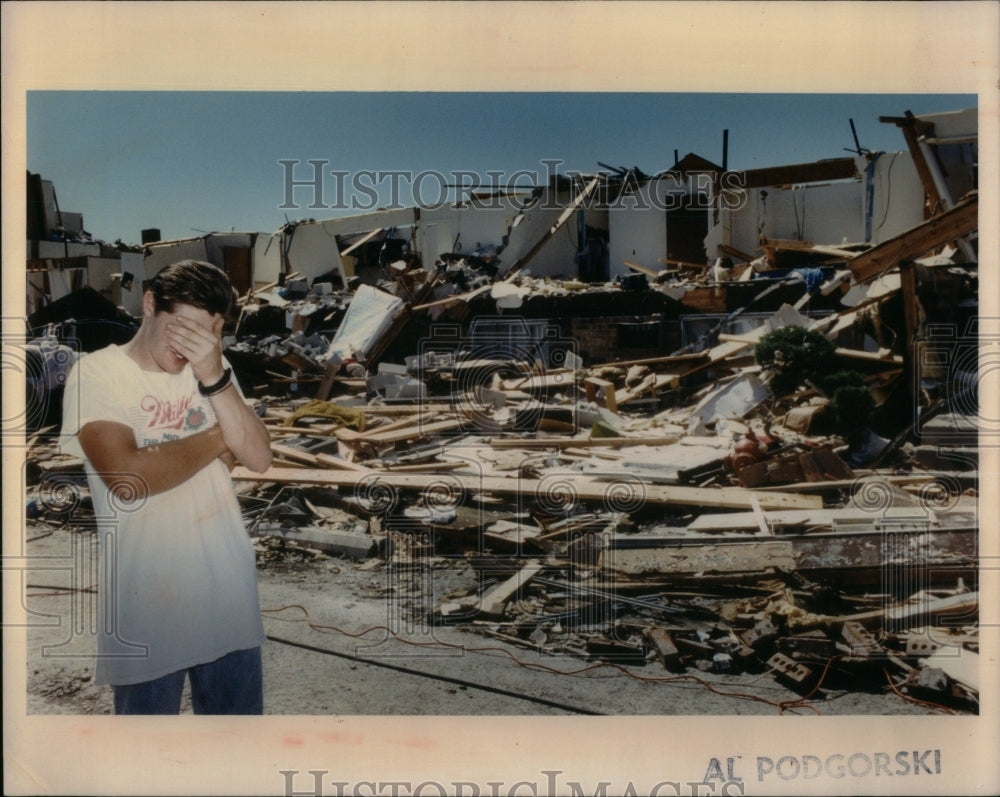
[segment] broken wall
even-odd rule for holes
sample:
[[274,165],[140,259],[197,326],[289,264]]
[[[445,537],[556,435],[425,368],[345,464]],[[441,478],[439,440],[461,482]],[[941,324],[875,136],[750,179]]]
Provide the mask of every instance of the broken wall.
[[41,180],[41,206],[43,225],[42,234],[47,235],[54,235],[60,228],[67,233],[80,233],[84,231],[83,217],[82,213],[63,210],[59,208],[58,202],[53,182],[49,180]]
[[[502,264],[501,271],[505,271],[520,263],[533,276],[575,279],[578,275],[577,254],[581,246],[578,233],[579,221],[575,212],[552,234],[564,211],[576,197],[575,193],[547,188],[542,191],[537,201],[515,217],[508,233],[508,242],[500,253]],[[589,207],[585,201],[582,207],[584,225],[599,229],[609,229],[607,208]]]
[[88,243],[57,241],[48,241],[40,240],[31,242],[29,246],[29,258],[34,259],[51,259],[80,257],[100,255],[101,249],[98,243]]
[[875,244],[890,239],[920,224],[924,219],[922,202],[923,190],[918,173],[908,152],[879,153],[875,160],[866,166],[865,181],[871,183],[871,190],[866,192],[865,220],[866,236],[857,240]]
[[420,221],[415,234],[415,242],[425,267],[432,266],[437,258],[446,253],[471,254],[492,248],[499,249],[515,217],[519,214],[525,198],[500,196],[459,206],[451,205],[421,210]]
[[609,276],[612,280],[634,273],[623,262],[627,260],[657,272],[663,268],[658,258],[664,257],[667,251],[667,229],[665,212],[652,206],[639,204],[634,197],[621,197],[622,206],[609,208]]
[[810,241],[815,244],[836,246],[844,244],[876,243],[896,236],[923,221],[923,191],[909,152],[878,153],[872,164],[864,157],[855,158],[860,179],[831,182],[745,188],[744,199],[737,207],[720,209],[717,223],[711,227],[705,241],[707,252],[716,252],[719,245],[727,245],[751,254],[760,254],[760,238]]
[[408,239],[418,216],[416,208],[398,209],[332,219],[317,222],[311,221],[291,225],[281,232],[282,242],[280,248],[287,253],[288,268],[306,278],[311,279],[331,271],[337,271],[346,284],[349,274],[340,253],[341,246],[336,237],[394,228],[401,229],[400,236]]
[[254,272],[254,279],[256,284],[265,284],[278,282],[281,271],[281,234],[258,234],[254,242],[253,252]]
[[689,213],[697,213],[700,206],[707,216],[709,200],[707,196],[700,193],[698,186],[671,173],[648,181],[636,190],[618,197],[609,207],[608,216],[610,259],[610,280],[634,273],[623,262],[627,260],[649,270],[658,272],[664,268],[662,261],[669,251],[668,230],[668,212],[681,210],[684,205]]
[[208,250],[205,238],[193,238],[147,245],[145,261],[146,278],[150,279],[166,266],[183,259],[208,260]]

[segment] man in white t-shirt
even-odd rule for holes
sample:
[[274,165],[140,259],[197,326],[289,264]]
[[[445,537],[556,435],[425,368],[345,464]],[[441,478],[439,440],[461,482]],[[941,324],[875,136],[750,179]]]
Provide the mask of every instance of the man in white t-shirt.
[[62,432],[64,449],[83,457],[94,504],[101,550],[98,646],[95,681],[113,686],[116,714],[178,714],[185,678],[189,678],[194,712],[217,714],[261,714],[263,707],[260,646],[265,638],[259,610],[254,554],[228,472],[235,460],[260,473],[272,462],[268,431],[243,397],[222,352],[221,332],[236,300],[226,273],[209,263],[187,260],[166,267],[154,277],[143,296],[143,323],[134,338],[123,346],[112,345],[82,357],[67,381]]

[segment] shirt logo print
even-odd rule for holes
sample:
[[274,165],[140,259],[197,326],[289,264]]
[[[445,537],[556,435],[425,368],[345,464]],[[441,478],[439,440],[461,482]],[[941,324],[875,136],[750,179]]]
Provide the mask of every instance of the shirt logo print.
[[205,423],[206,419],[206,415],[204,411],[201,407],[190,408],[187,414],[186,421],[186,428],[191,429],[197,429]]
[[183,428],[186,415],[192,403],[192,396],[183,397],[175,402],[159,399],[155,396],[147,395],[141,400],[140,409],[149,415],[146,427],[146,431],[171,430],[179,430]]

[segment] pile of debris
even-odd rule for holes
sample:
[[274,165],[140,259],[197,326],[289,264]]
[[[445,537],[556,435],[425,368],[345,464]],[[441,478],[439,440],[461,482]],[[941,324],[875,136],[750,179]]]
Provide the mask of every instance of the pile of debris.
[[[712,267],[669,260],[659,273],[629,263],[634,275],[609,283],[532,277],[522,262],[500,264],[493,251],[443,256],[429,269],[412,256],[387,264],[374,284],[338,284],[337,275],[307,280],[293,274],[242,296],[239,319],[226,338],[226,354],[271,432],[274,464],[264,475],[238,466],[232,473],[252,536],[379,564],[391,572],[431,571],[433,561],[449,560],[469,564],[470,584],[414,610],[422,623],[451,625],[538,651],[679,671],[768,672],[805,697],[818,698],[825,688],[882,689],[952,710],[978,711],[977,471],[976,328],[978,275],[963,238],[977,228],[975,191],[911,230],[874,246],[840,247],[763,240],[761,257],[728,250]],[[648,357],[596,359],[579,350],[566,327],[575,302],[666,309],[673,319],[711,313],[685,342]],[[54,450],[49,428],[30,440],[28,515],[50,523],[78,525],[92,519],[81,463]],[[54,389],[62,348],[48,317],[35,390]],[[532,302],[550,302],[559,314],[533,310]],[[934,328],[961,329],[944,339],[932,336]]]

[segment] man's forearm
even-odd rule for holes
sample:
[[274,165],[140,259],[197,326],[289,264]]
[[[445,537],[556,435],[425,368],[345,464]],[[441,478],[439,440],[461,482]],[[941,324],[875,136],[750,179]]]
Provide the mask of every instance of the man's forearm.
[[217,426],[184,438],[137,448],[127,427],[112,423],[93,423],[84,427],[80,434],[80,442],[92,465],[112,491],[122,498],[140,499],[172,489],[190,479],[227,450],[221,428]]
[[255,472],[262,472],[270,466],[272,455],[270,444],[270,435],[265,425],[244,401],[234,386],[228,388],[210,397],[222,435],[226,445],[239,462]]

